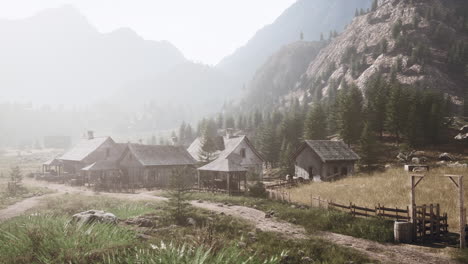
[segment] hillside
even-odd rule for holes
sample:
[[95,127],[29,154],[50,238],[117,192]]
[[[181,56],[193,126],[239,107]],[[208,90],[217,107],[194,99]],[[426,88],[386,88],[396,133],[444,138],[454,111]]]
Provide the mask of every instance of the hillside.
[[467,2],[455,0],[404,1],[400,0],[385,0],[379,2],[379,7],[375,11],[356,17],[344,32],[330,42],[310,64],[307,70],[301,78],[293,97],[307,96],[311,98],[326,97],[339,87],[340,83],[344,80],[348,83],[354,82],[359,88],[364,89],[367,82],[378,73],[389,79],[394,72],[398,81],[403,84],[424,89],[430,89],[443,92],[452,96],[452,101],[457,104],[461,104],[467,80],[464,76],[465,67],[468,63],[468,26]]
[[301,75],[306,71],[310,63],[318,54],[321,49],[325,46],[326,42],[311,42],[299,41],[283,47],[276,53],[270,57],[264,65],[258,69],[248,88],[250,102],[247,103],[256,105],[260,104],[263,106],[276,102],[277,99],[291,91],[295,88]]
[[266,62],[269,57],[283,46],[294,42],[300,40],[300,33],[303,32],[305,40],[310,41],[319,40],[321,32],[327,37],[330,31],[342,31],[345,25],[349,23],[354,14],[356,8],[369,8],[371,4],[371,0],[299,0],[289,8],[277,19],[271,24],[258,31],[245,45],[237,50],[231,55],[223,59],[217,66],[218,69],[232,74],[243,83],[248,83],[258,68]]
[[165,41],[158,42],[145,40],[129,29],[121,29],[108,33],[100,33],[74,8],[70,6],[45,10],[32,17],[20,20],[0,20],[1,39],[0,44],[0,69],[2,73],[0,77],[0,86],[9,88],[8,98],[0,98],[10,100],[34,100],[46,103],[79,103],[83,101],[91,103],[90,98],[94,100],[107,95],[127,82],[166,71],[176,65],[186,61],[180,51],[171,44]]

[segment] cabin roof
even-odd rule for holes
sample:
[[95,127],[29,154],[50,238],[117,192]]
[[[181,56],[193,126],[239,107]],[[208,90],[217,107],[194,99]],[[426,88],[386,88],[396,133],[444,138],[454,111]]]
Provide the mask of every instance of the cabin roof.
[[356,161],[361,158],[347,145],[342,141],[318,140],[306,140],[296,152],[293,156],[294,159],[302,152],[304,148],[309,147],[319,156],[322,162],[333,161]]
[[115,160],[105,160],[101,161],[98,161],[80,170],[85,171],[100,171],[117,170],[119,169],[119,165],[117,161]]
[[128,148],[138,161],[144,166],[163,166],[186,165],[194,165],[196,162],[183,146],[178,146],[149,145],[132,144],[128,144]]
[[208,164],[202,167],[198,168],[199,171],[208,171],[227,172],[247,172],[247,168],[246,170],[240,163],[241,159],[239,158],[241,157],[231,156],[228,158],[219,158]]
[[60,160],[75,161],[82,161],[92,153],[97,150],[100,146],[108,140],[113,140],[109,137],[97,137],[95,138],[82,140],[70,150],[63,155],[59,158]]
[[[198,137],[193,141],[187,149],[187,150],[190,154],[195,160],[200,161],[199,155],[203,144],[202,137]],[[223,137],[219,136],[216,136],[215,139],[216,152],[213,154],[217,155],[221,153],[225,148]]]
[[58,159],[54,158],[52,159],[51,159],[43,163],[43,165],[50,166],[57,166],[61,165],[61,163]]

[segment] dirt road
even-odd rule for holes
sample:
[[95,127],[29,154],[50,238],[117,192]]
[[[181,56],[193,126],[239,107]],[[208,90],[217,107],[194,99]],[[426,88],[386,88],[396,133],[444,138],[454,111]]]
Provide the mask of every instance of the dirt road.
[[[352,248],[362,253],[372,259],[384,263],[431,264],[452,264],[459,263],[449,258],[444,251],[409,245],[403,245],[383,244],[375,242],[343,235],[326,232],[314,234],[314,236],[342,246]],[[283,234],[289,238],[303,239],[310,236],[303,227],[279,220],[275,218],[265,218],[265,213],[259,210],[242,206],[230,206],[214,203],[193,201],[192,205],[200,208],[241,218],[251,222],[258,228],[263,231],[276,232]],[[93,191],[83,188],[72,187],[58,184],[37,183],[56,191],[56,193],[45,195],[41,197],[34,197],[25,200],[0,211],[0,220],[5,220],[20,215],[26,211],[38,205],[43,198],[66,193],[73,193],[85,195],[96,195]],[[158,200],[163,201],[167,198],[155,196],[153,192],[143,192],[135,194],[107,193],[100,193],[99,195],[123,199],[138,200]]]

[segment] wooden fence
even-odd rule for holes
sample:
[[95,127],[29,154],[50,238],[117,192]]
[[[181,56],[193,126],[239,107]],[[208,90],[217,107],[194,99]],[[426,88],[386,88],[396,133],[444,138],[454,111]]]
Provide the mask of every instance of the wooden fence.
[[448,233],[447,212],[441,215],[440,210],[440,204],[432,205],[434,204],[427,205],[425,204],[421,206],[415,206],[416,214],[416,233],[417,237],[423,240],[431,240],[440,236]]

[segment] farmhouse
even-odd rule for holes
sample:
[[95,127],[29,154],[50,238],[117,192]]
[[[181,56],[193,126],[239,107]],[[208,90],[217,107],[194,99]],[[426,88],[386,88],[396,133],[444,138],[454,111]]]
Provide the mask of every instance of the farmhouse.
[[246,191],[247,177],[257,180],[261,180],[263,175],[263,166],[264,158],[259,154],[246,136],[228,137],[228,136],[224,138],[224,144],[225,148],[219,155],[217,159],[206,165],[198,169],[198,183],[200,188],[219,189],[226,190],[229,192],[241,192],[241,184],[243,181],[244,189]]
[[81,169],[94,163],[98,161],[108,160],[110,158],[118,154],[119,149],[115,147],[117,145],[111,137],[94,137],[94,133],[89,130],[87,139],[81,141],[70,150],[60,157],[58,159],[62,164],[64,172],[70,174],[77,174]]
[[119,163],[122,173],[123,181],[127,184],[136,185],[142,187],[167,187],[170,183],[170,178],[175,170],[187,167],[192,173],[188,176],[194,183],[196,179],[196,173],[195,166],[196,162],[186,150],[181,146],[161,146],[151,145],[129,144],[121,156]]
[[330,180],[334,178],[350,175],[354,173],[354,166],[356,161],[359,160],[359,156],[342,141],[312,140],[307,140],[302,144],[292,156],[295,163],[295,173],[296,177],[304,179],[325,180]]

